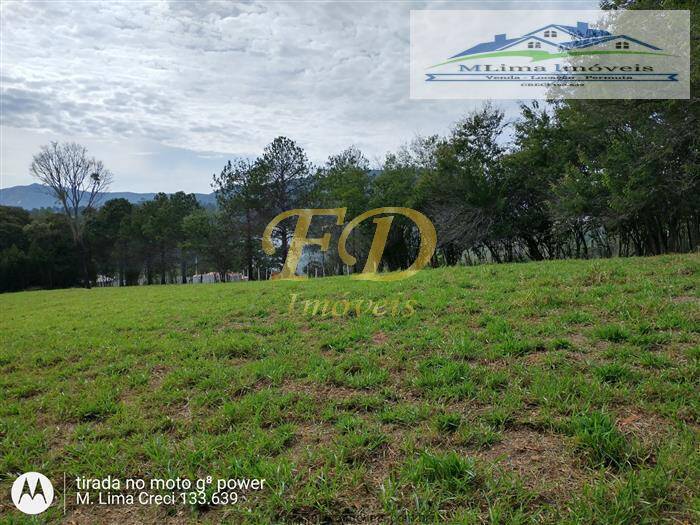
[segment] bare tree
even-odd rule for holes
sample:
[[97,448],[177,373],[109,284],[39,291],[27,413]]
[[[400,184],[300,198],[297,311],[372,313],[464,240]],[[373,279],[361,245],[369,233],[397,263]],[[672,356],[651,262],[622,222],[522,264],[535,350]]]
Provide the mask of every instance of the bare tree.
[[82,263],[84,287],[90,288],[88,252],[84,241],[85,219],[84,213],[95,206],[112,181],[112,175],[102,162],[88,156],[86,148],[74,142],[68,143],[52,142],[48,145],[42,146],[41,151],[34,156],[30,169],[32,175],[47,187],[61,205],[69,223],[75,245],[79,252]]

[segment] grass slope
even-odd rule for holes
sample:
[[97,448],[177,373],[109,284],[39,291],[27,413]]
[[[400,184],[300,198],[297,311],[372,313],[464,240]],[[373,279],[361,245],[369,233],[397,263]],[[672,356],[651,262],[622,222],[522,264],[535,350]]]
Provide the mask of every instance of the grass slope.
[[[699,445],[700,259],[697,255],[592,261],[566,261],[429,270],[397,283],[356,282],[344,277],[308,281],[27,292],[0,296],[0,505],[0,521],[35,523],[14,510],[7,495],[17,473],[34,469],[50,476],[56,485],[66,475],[141,477],[263,477],[267,490],[247,495],[247,500],[228,507],[67,507],[71,522],[358,522],[625,523],[690,522],[698,520]],[[293,292],[303,299],[415,299],[415,314],[378,317],[365,313],[322,319],[286,311]],[[41,516],[54,523],[64,519],[60,503]]]

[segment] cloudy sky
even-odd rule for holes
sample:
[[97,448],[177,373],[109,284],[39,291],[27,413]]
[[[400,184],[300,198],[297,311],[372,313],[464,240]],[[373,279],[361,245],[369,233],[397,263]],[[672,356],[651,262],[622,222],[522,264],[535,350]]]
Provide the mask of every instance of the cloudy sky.
[[[320,163],[329,155],[355,144],[375,165],[389,151],[419,134],[444,133],[455,119],[475,105],[474,101],[429,101],[409,99],[409,14],[411,9],[477,8],[594,9],[596,0],[519,2],[482,0],[477,2],[172,2],[158,1],[104,2],[2,2],[0,74],[2,95],[0,187],[32,183],[27,167],[39,146],[53,140],[75,140],[87,146],[90,153],[105,161],[115,174],[114,190],[147,191],[209,191],[211,175],[233,156],[255,156],[278,134],[298,140],[313,161]],[[512,113],[515,102],[499,104]]]

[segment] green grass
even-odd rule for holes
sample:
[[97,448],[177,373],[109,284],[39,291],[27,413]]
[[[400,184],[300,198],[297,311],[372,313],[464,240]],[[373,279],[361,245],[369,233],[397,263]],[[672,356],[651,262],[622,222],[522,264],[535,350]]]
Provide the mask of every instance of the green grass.
[[[305,281],[24,292],[0,295],[0,523],[36,523],[14,510],[8,497],[11,483],[20,472],[38,470],[53,479],[61,503],[63,476],[165,477],[266,478],[266,488],[231,506],[133,507],[128,517],[155,524],[169,520],[212,523],[366,523],[689,523],[699,521],[700,443],[700,256],[691,255],[591,261],[564,261],[426,270],[407,280],[392,283],[360,282],[343,277]],[[288,312],[291,293],[300,301],[415,301],[415,315],[348,311],[348,316],[303,315],[303,308]],[[80,509],[98,523],[123,522],[126,515],[117,508]],[[64,519],[60,503],[40,518],[56,524]],[[69,501],[67,519],[80,518]]]
[[575,438],[578,448],[585,454],[592,467],[608,466],[620,469],[631,465],[634,460],[636,464],[636,454],[634,448],[616,426],[613,420],[608,414],[601,412],[587,412],[572,418],[570,422],[571,432]]

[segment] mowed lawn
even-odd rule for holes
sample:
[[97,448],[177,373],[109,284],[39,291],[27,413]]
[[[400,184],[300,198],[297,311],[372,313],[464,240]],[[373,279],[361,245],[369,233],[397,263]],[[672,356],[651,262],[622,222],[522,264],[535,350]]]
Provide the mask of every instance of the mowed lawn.
[[[700,255],[605,260],[547,262],[424,270],[413,278],[393,283],[360,282],[344,277],[298,281],[24,292],[0,295],[0,522],[37,522],[13,510],[8,487],[19,473],[32,470],[49,475],[57,489],[57,503],[40,520],[86,523],[241,522],[478,523],[697,523],[700,518],[700,395]],[[116,507],[62,508],[62,479],[66,477],[265,477],[265,489],[232,506]],[[353,308],[337,317],[304,316],[303,300],[350,300]],[[414,301],[415,311],[383,309],[384,317],[354,309],[357,300]],[[293,293],[298,294],[294,312],[287,311]]]

